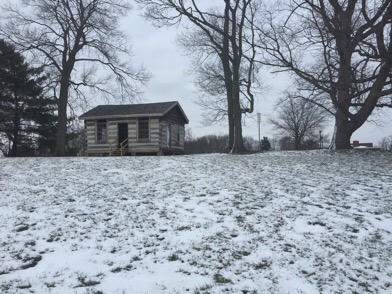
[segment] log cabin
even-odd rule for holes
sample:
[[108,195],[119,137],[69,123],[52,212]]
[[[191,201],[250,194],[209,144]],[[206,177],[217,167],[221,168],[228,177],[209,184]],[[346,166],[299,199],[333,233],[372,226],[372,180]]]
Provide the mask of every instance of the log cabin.
[[185,126],[189,121],[180,105],[177,101],[168,102],[141,104],[117,105],[100,105],[83,114],[79,118],[84,121],[85,131],[85,156],[113,156],[136,155],[158,155],[183,154],[184,150]]

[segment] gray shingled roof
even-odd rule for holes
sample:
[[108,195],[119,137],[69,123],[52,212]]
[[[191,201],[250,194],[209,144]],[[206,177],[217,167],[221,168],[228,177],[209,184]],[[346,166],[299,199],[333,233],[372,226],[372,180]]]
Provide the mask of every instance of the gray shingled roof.
[[177,106],[180,110],[184,116],[185,119],[188,123],[188,119],[177,101],[172,101],[170,102],[151,103],[145,104],[138,104],[116,105],[100,105],[94,108],[83,114],[78,118],[83,119],[97,119],[101,118],[124,117],[157,116],[163,116],[172,109]]

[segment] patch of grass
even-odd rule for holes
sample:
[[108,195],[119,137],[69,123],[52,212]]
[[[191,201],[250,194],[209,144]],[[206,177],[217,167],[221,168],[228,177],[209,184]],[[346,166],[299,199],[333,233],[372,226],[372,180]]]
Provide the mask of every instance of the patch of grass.
[[358,233],[359,231],[359,229],[355,227],[347,225],[346,226],[346,230],[353,233]]
[[238,232],[233,232],[229,235],[233,238],[235,238],[239,236]]
[[241,251],[236,251],[232,253],[233,257],[236,259],[240,259],[245,256],[249,256],[251,253],[251,252],[244,250],[239,250]]
[[204,285],[197,287],[194,289],[193,293],[195,294],[210,293],[207,291],[213,288],[213,285],[209,284],[204,284]]
[[300,272],[304,275],[308,276],[309,277],[316,274],[315,273],[314,271],[301,270]]
[[56,283],[54,282],[48,283],[50,282],[46,282],[44,283],[47,288],[55,288],[56,287]]
[[122,271],[124,269],[121,267],[116,267],[110,270],[112,273],[118,273]]
[[256,294],[259,293],[255,290],[251,291],[247,290],[242,290],[240,291],[244,294]]
[[192,259],[193,260],[189,260],[189,265],[193,266],[197,266],[198,265],[197,261]]
[[315,220],[317,221],[310,222],[310,221],[306,223],[309,225],[313,225],[313,226],[317,225],[325,227],[326,225],[327,224],[319,220]]
[[239,215],[237,216],[235,216],[236,221],[240,224],[244,223],[245,219],[245,216]]
[[18,286],[17,284],[16,288],[21,289],[28,289],[32,287],[30,283],[31,282],[27,282],[23,283],[18,283]]
[[48,239],[46,241],[50,243],[55,241],[59,241],[63,235],[61,228],[57,229],[59,230],[53,230],[49,235]]
[[191,230],[191,227],[189,226],[181,226],[179,227],[175,230],[182,231],[187,230]]
[[110,252],[111,253],[113,254],[117,252],[118,250],[118,248],[114,247],[113,247]]
[[26,241],[25,243],[25,247],[30,246],[35,246],[36,244],[37,243],[33,240],[29,240],[31,241]]
[[38,256],[31,257],[27,257],[22,260],[25,262],[24,264],[19,267],[22,269],[27,269],[33,267],[35,267],[38,263],[38,262],[42,260],[42,256],[40,255],[36,255]]
[[174,253],[170,255],[169,254],[168,259],[170,261],[175,261],[180,260],[180,258],[177,253]]
[[[100,284],[100,281],[90,278],[88,278],[86,274],[82,273],[78,273],[77,275],[77,279],[79,283],[80,284],[74,287],[85,287],[94,286]],[[98,274],[97,277],[102,276],[104,275],[102,274]]]
[[9,291],[10,290],[12,286],[12,282],[7,283],[3,282],[4,283],[0,284],[0,290],[3,292]]
[[7,268],[0,269],[0,276],[6,274],[7,274],[14,270],[14,269],[10,267],[5,267]]
[[282,250],[285,252],[291,252],[296,249],[296,246],[294,244],[286,243],[282,245],[284,246]]
[[131,260],[131,261],[135,262],[136,261],[141,261],[142,259],[140,256],[136,255],[132,257]]
[[370,236],[369,242],[374,243],[379,243],[382,239],[382,235],[378,229],[377,231],[372,234],[370,234],[371,238]]
[[104,292],[100,291],[101,290],[91,289],[86,289],[86,294],[104,294]]
[[20,232],[25,231],[29,229],[29,225],[25,224],[23,224],[18,226],[15,228],[16,233],[17,232]]
[[134,267],[130,264],[129,264],[124,267],[117,266],[110,270],[113,273],[118,273],[124,270],[127,271],[131,271]]
[[197,251],[212,251],[212,247],[211,247],[207,244],[205,245],[198,247],[200,246],[195,246],[191,249],[193,249]]
[[215,275],[214,273],[213,279],[215,283],[222,284],[226,284],[230,283],[231,284],[233,283],[230,279],[226,278],[221,274],[220,273],[216,273]]
[[269,269],[271,267],[272,263],[272,261],[268,260],[263,260],[258,263],[253,264],[253,268],[256,270],[260,270]]
[[184,269],[181,268],[177,271],[184,274],[185,274],[189,276],[191,275],[191,272],[188,271]]

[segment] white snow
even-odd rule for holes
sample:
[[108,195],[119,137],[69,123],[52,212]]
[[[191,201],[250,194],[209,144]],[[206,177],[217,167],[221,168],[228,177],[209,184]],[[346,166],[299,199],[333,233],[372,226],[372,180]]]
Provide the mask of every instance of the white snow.
[[220,154],[192,156],[161,157],[87,158],[0,158],[0,293],[321,293],[392,293],[392,154],[370,151],[335,152],[327,151],[306,152],[276,152],[238,156]]

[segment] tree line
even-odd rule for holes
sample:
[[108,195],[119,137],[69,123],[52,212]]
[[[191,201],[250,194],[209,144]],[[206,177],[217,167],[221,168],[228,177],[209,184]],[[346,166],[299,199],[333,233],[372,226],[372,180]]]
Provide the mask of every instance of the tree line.
[[[250,136],[244,136],[244,145],[247,150],[252,153],[268,151],[273,150],[277,151],[290,150],[308,150],[324,148],[324,143],[327,147],[326,138],[314,137],[308,137],[301,142],[301,144],[297,145],[293,137],[282,135],[283,136],[272,138],[264,137],[259,141]],[[207,135],[199,137],[194,137],[191,135],[187,135],[184,144],[184,154],[197,154],[220,153],[226,153],[226,150],[229,139],[228,135]],[[392,145],[389,145],[392,141],[385,138],[383,146],[392,146]],[[190,132],[189,128],[186,132]]]
[[381,150],[387,151],[391,151],[392,153],[392,135],[386,137],[384,137],[380,140],[379,145],[381,148]]
[[[191,134],[190,128],[186,130],[187,134],[184,143],[184,154],[196,154],[219,153],[226,153],[229,140],[229,135],[207,135],[195,138]],[[246,135],[243,139],[243,143],[248,152],[257,152],[262,150],[266,151],[271,149],[271,144],[266,137],[259,143],[255,138]]]
[[[328,116],[334,118],[335,124],[332,147],[338,149],[349,149],[352,134],[365,123],[377,108],[392,108],[392,31],[390,27],[392,20],[392,1],[318,0],[263,2],[259,0],[233,0],[213,1],[209,4],[191,0],[65,0],[61,1],[37,0],[33,1],[22,1],[21,5],[10,3],[2,8],[4,17],[0,24],[0,37],[30,59],[45,75],[44,91],[46,102],[55,106],[56,120],[56,146],[53,154],[60,156],[65,155],[69,109],[94,102],[89,99],[99,94],[109,101],[137,101],[141,93],[140,87],[148,81],[150,75],[141,67],[133,67],[129,59],[130,47],[124,34],[119,30],[118,19],[126,16],[134,1],[143,13],[145,18],[158,27],[169,26],[180,26],[179,43],[193,61],[191,70],[195,76],[195,82],[200,94],[198,102],[205,110],[206,121],[210,123],[226,120],[228,127],[228,138],[225,151],[229,153],[247,153],[242,132],[244,117],[251,116],[263,85],[263,72],[288,73],[294,81],[291,87],[278,102],[278,115],[269,121],[294,139],[293,145],[298,148],[316,134]],[[289,107],[296,109],[306,115],[292,116]]]

